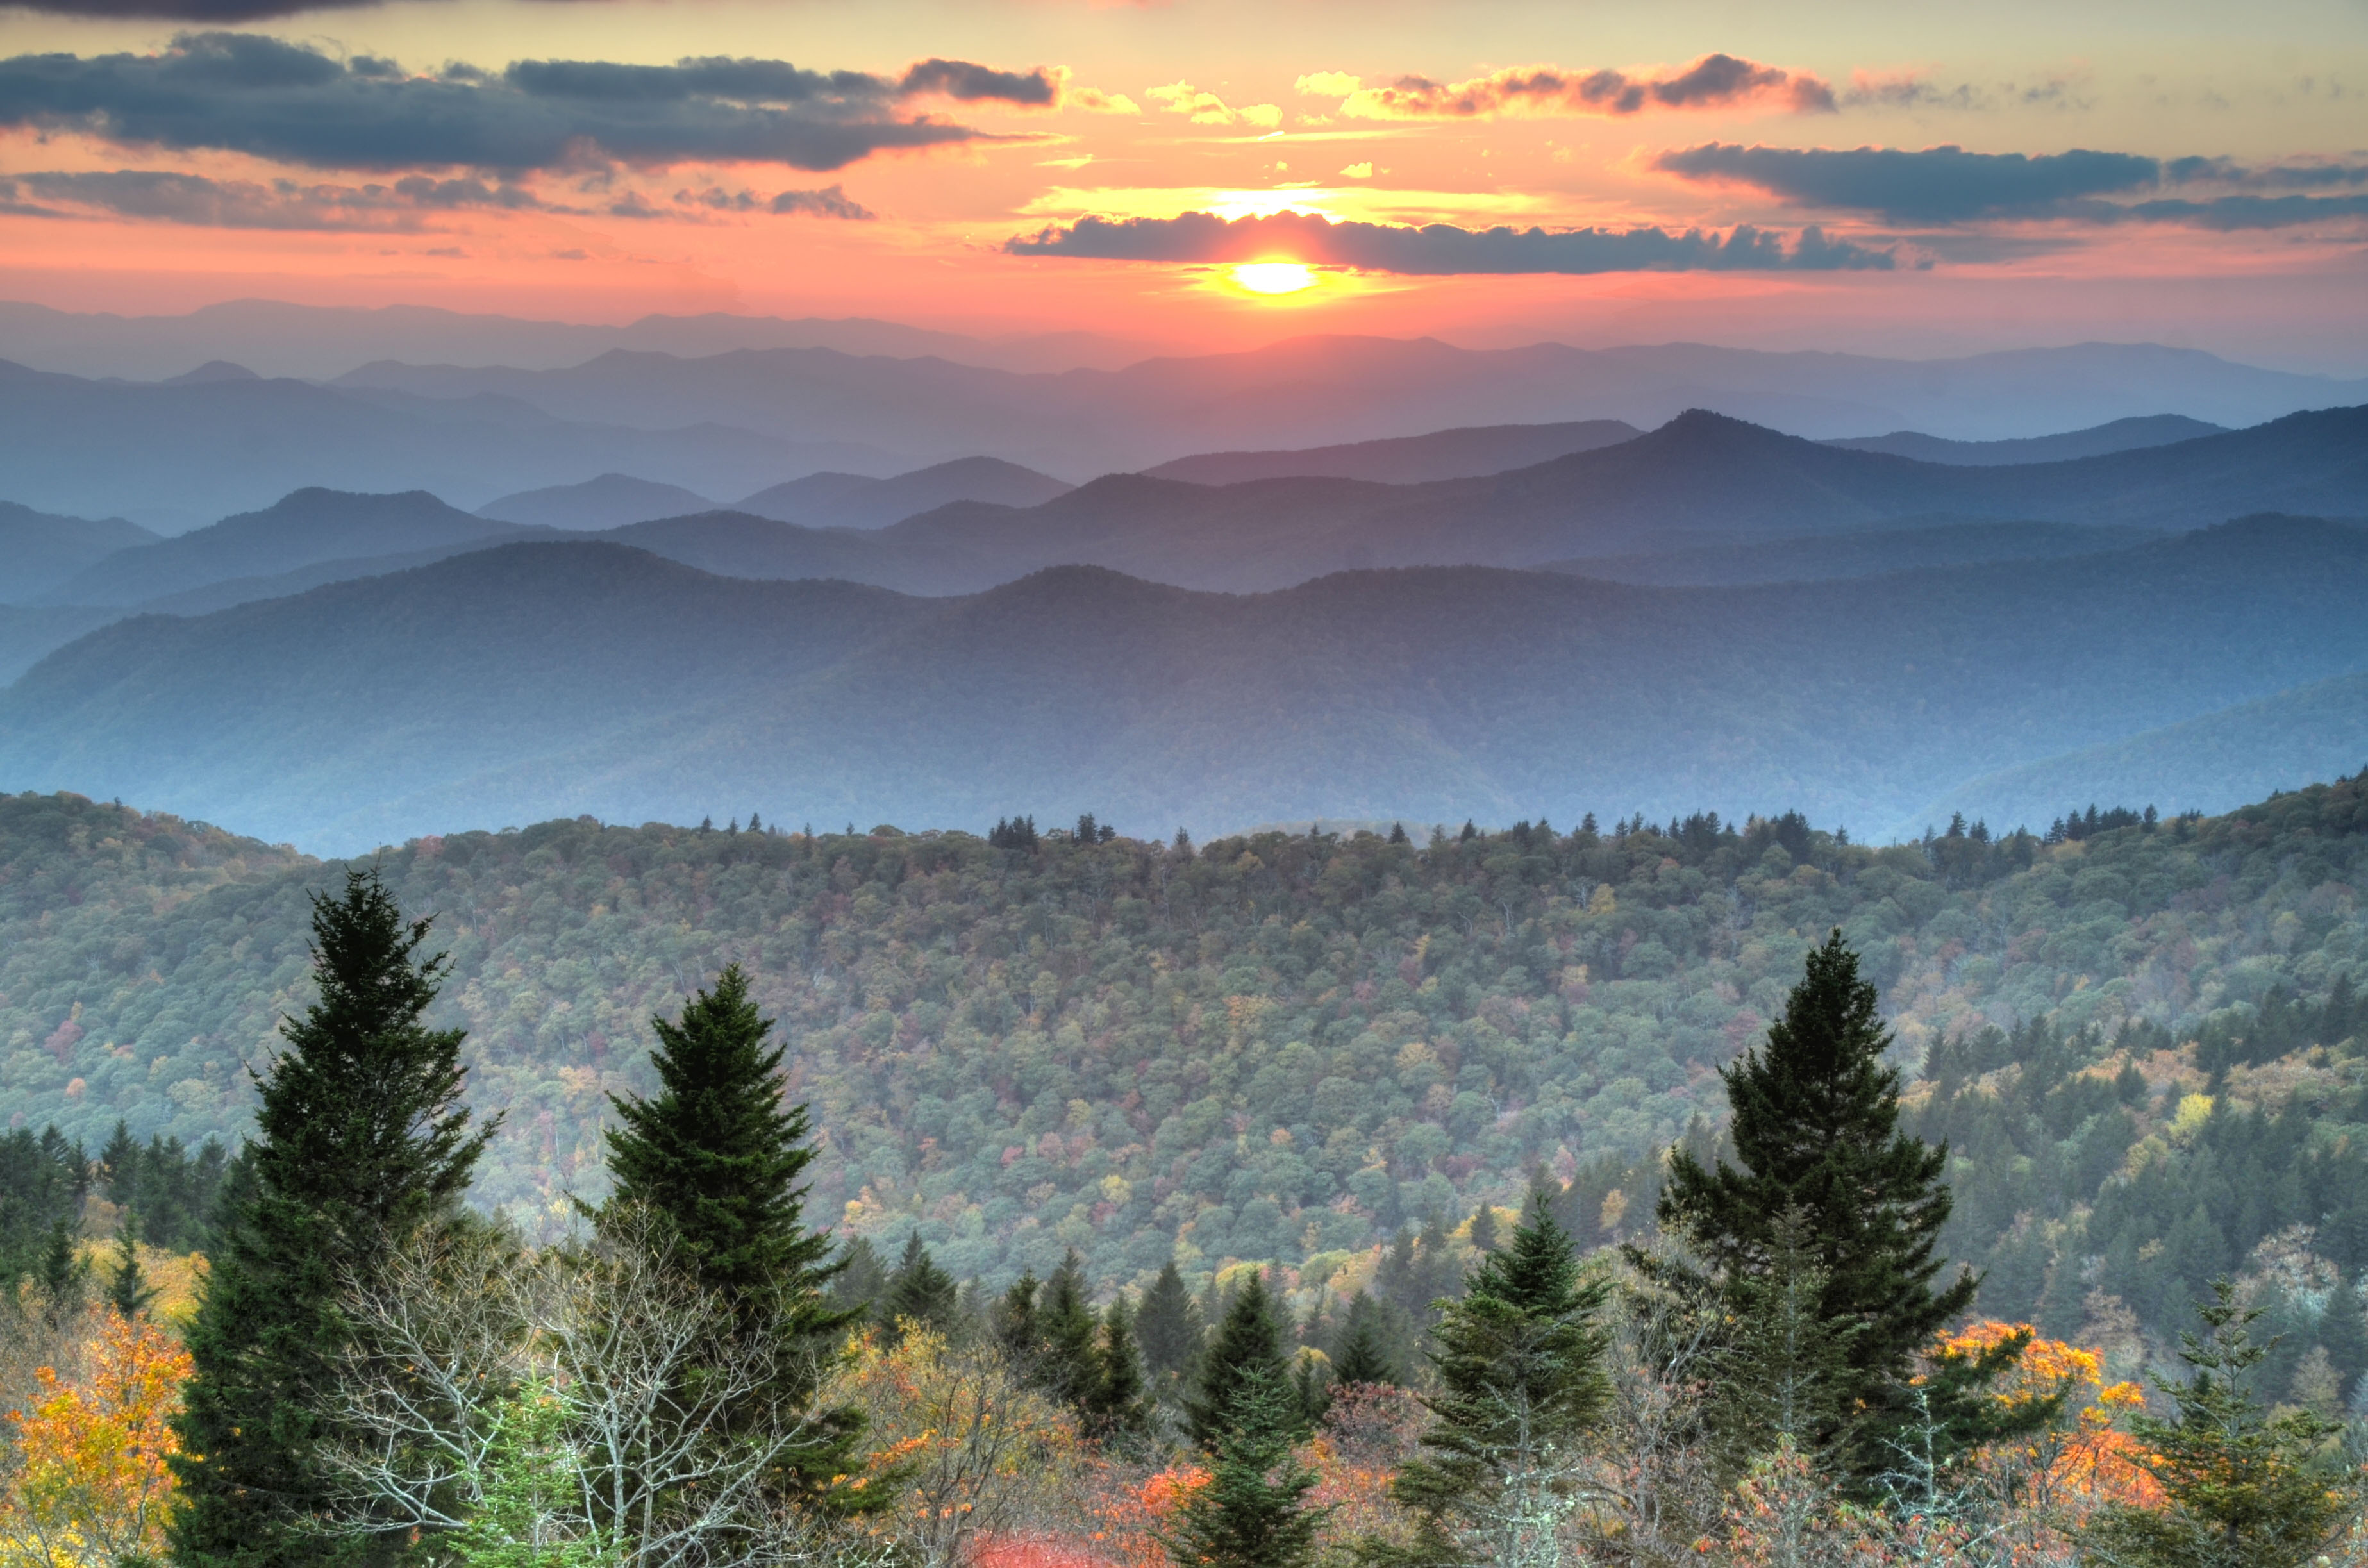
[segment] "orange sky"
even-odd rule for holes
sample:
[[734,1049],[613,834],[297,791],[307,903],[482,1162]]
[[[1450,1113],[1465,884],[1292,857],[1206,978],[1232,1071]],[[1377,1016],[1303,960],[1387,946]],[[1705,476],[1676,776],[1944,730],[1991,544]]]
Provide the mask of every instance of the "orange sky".
[[[517,60],[660,64],[720,56],[899,79],[919,60],[959,60],[1055,83],[1055,108],[913,90],[863,111],[870,119],[960,125],[975,139],[813,167],[666,151],[622,159],[602,145],[601,109],[568,158],[503,171],[370,149],[368,132],[314,124],[303,156],[239,142],[253,92],[186,107],[179,131],[142,139],[100,81],[89,101],[46,108],[51,78],[105,55],[157,56],[189,22],[0,9],[0,296],[133,313],[256,296],[338,303],[417,302],[591,320],[690,311],[877,316],[985,333],[1086,328],[1154,345],[1224,347],[1308,329],[1438,334],[1466,342],[1703,340],[1925,354],[2084,338],[2156,338],[2299,368],[2368,370],[2368,10],[2354,0],[2226,6],[1571,5],[1510,0],[1183,0],[1139,6],[1026,0],[402,0],[235,24],[335,62],[389,61],[353,98],[370,113],[457,61],[496,74]],[[1459,230],[1774,231],[1781,254],[1809,226],[1876,259],[1864,267],[1408,273],[1356,252],[1292,295],[1242,290],[1224,261],[1177,253],[1165,222],[1193,211],[1230,220],[1286,210],[1398,230],[1436,223]],[[1142,220],[1122,243],[1167,246],[1155,259],[1007,252],[1008,241],[1087,220]],[[512,205],[422,203],[386,194],[407,174],[508,187]],[[2141,161],[2160,173],[2107,187],[2058,158],[2075,149]],[[1898,165],[1749,162],[1769,149],[1914,153]],[[1720,96],[1688,72],[1716,54],[1766,81]],[[1673,173],[1662,161],[1702,148],[1742,173]],[[1942,167],[1927,151],[1947,145],[1975,155]]]

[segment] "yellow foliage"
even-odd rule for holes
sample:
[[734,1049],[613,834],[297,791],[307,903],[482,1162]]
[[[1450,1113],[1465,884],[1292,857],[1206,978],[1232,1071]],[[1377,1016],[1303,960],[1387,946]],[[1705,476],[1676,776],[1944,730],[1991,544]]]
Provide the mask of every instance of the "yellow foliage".
[[170,1423],[191,1368],[189,1354],[176,1339],[145,1318],[128,1319],[106,1312],[90,1352],[90,1375],[85,1387],[70,1386],[47,1366],[37,1371],[45,1396],[28,1411],[8,1411],[21,1465],[0,1508],[0,1560],[12,1568],[97,1568],[133,1557],[162,1560],[165,1528],[177,1495],[167,1460],[180,1447]]

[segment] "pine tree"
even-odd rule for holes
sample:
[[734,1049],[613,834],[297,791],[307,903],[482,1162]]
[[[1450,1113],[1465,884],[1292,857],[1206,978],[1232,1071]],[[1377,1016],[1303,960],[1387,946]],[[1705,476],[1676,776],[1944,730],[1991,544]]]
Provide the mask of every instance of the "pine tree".
[[837,1273],[831,1282],[830,1296],[835,1306],[858,1317],[874,1313],[889,1290],[890,1272],[869,1239],[859,1235],[847,1244],[840,1256]]
[[955,1279],[931,1258],[916,1231],[910,1234],[898,1267],[891,1277],[878,1308],[879,1316],[893,1333],[905,1323],[950,1333],[956,1326],[959,1287]]
[[1088,1408],[1103,1375],[1098,1345],[1100,1324],[1088,1299],[1081,1258],[1071,1249],[1044,1287],[1035,1316],[1037,1344],[1032,1381],[1053,1397],[1081,1413]]
[[1202,1325],[1198,1308],[1172,1259],[1165,1265],[1144,1297],[1136,1315],[1135,1333],[1146,1371],[1156,1383],[1166,1386],[1191,1378],[1201,1344]]
[[1434,1332],[1436,1391],[1423,1399],[1433,1418],[1422,1440],[1427,1454],[1401,1468],[1392,1494],[1418,1516],[1417,1545],[1412,1552],[1383,1553],[1408,1562],[1484,1562],[1513,1568],[1560,1562],[1560,1527],[1577,1505],[1576,1483],[1588,1460],[1587,1434],[1611,1398],[1605,1362],[1608,1335],[1599,1322],[1611,1288],[1607,1278],[1580,1269],[1570,1236],[1554,1221],[1543,1191],[1534,1196],[1503,1249],[1480,1258],[1463,1296],[1448,1306]]
[[99,1162],[105,1172],[104,1189],[108,1199],[120,1209],[136,1203],[139,1193],[142,1148],[131,1133],[126,1121],[119,1119],[108,1142],[101,1152]]
[[2130,1422],[2143,1465],[2161,1486],[2167,1507],[2112,1507],[2086,1533],[2089,1554],[2099,1562],[2137,1568],[2294,1568],[2327,1550],[2358,1506],[2323,1452],[2340,1425],[2304,1410],[2271,1418],[2252,1393],[2249,1377],[2270,1348],[2252,1340],[2248,1327],[2261,1311],[2243,1307],[2226,1278],[2214,1281],[2214,1301],[2197,1309],[2207,1332],[2183,1334],[2181,1357],[2193,1370],[2186,1381],[2156,1381],[2177,1412],[2175,1421],[2140,1415]]
[[53,1221],[35,1277],[46,1320],[53,1327],[61,1326],[78,1316],[85,1303],[84,1290],[88,1266],[78,1256],[73,1222],[61,1218]]
[[[731,1300],[746,1324],[774,1338],[780,1369],[768,1399],[792,1408],[807,1408],[857,1312],[833,1305],[825,1293],[840,1266],[827,1233],[805,1228],[801,1178],[814,1159],[807,1107],[783,1104],[782,1048],[766,1044],[771,1026],[749,997],[746,977],[734,964],[686,1006],[678,1021],[653,1020],[661,1045],[653,1059],[662,1087],[653,1099],[611,1098],[624,1125],[608,1133],[614,1187],[610,1206],[636,1205],[664,1218],[698,1283]],[[847,1497],[848,1489],[831,1490],[831,1477],[854,1471],[862,1417],[850,1408],[816,1413],[816,1437],[785,1460],[783,1485],[812,1496]]]
[[1253,1273],[1234,1298],[1203,1354],[1194,1393],[1186,1403],[1187,1427],[1192,1444],[1213,1454],[1230,1419],[1229,1413],[1244,1383],[1256,1373],[1286,1398],[1291,1392],[1291,1368],[1282,1345],[1283,1328],[1277,1304],[1261,1273]]
[[1264,1364],[1251,1364],[1228,1392],[1221,1424],[1212,1438],[1208,1483],[1187,1496],[1162,1544],[1178,1568],[1304,1568],[1314,1561],[1316,1535],[1330,1509],[1307,1506],[1305,1498],[1318,1478],[1292,1453],[1301,1430],[1297,1399],[1282,1377]]
[[396,1540],[327,1541],[309,1523],[330,1496],[319,1448],[331,1436],[318,1405],[348,1339],[337,1301],[400,1237],[456,1210],[493,1124],[472,1133],[460,1101],[461,1030],[429,1030],[422,1021],[447,968],[443,955],[425,952],[429,921],[406,921],[375,870],[348,871],[342,892],[313,898],[313,961],[319,999],[283,1028],[288,1049],[260,1076],[256,1131],[226,1187],[216,1248],[186,1341],[195,1365],[176,1423],[183,1450],[172,1460],[185,1503],[170,1525],[175,1560],[184,1568],[304,1568],[384,1558]]
[[991,1331],[1019,1378],[1033,1385],[1042,1352],[1038,1301],[1043,1287],[1031,1271],[1026,1271],[1010,1286],[992,1314]]
[[1808,958],[1806,971],[1761,1047],[1721,1071],[1733,1111],[1731,1138],[1739,1166],[1706,1166],[1687,1147],[1674,1149],[1656,1213],[1664,1229],[1684,1234],[1730,1291],[1748,1292],[1766,1281],[1779,1216],[1799,1210],[1806,1255],[1824,1277],[1816,1315],[1827,1324],[1851,1324],[1850,1355],[1833,1402],[1854,1429],[1850,1436],[1861,1473],[1880,1466],[1880,1432],[1907,1414],[1912,1358],[1938,1328],[1970,1306],[1977,1282],[1969,1272],[1936,1291],[1936,1243],[1951,1210],[1946,1147],[1932,1148],[1898,1130],[1900,1075],[1881,1062],[1891,1038],[1878,1018],[1876,988],[1859,978],[1856,956],[1837,931]]
[[159,1292],[147,1285],[137,1254],[136,1221],[132,1211],[126,1210],[117,1235],[115,1266],[108,1275],[105,1296],[111,1306],[125,1318],[135,1317],[146,1310]]
[[1495,1209],[1485,1201],[1475,1209],[1471,1221],[1469,1237],[1472,1245],[1478,1253],[1486,1254],[1495,1251],[1497,1245],[1497,1224]]
[[1380,1304],[1367,1292],[1360,1290],[1349,1301],[1333,1360],[1334,1381],[1339,1385],[1368,1384],[1398,1385],[1402,1375],[1388,1354],[1388,1334]]
[[1766,1268],[1736,1278],[1727,1295],[1733,1326],[1722,1349],[1712,1391],[1718,1454],[1729,1476],[1738,1476],[1755,1460],[1786,1447],[1825,1470],[1834,1459],[1829,1447],[1839,1437],[1851,1350],[1861,1324],[1856,1319],[1827,1320],[1819,1310],[1827,1276],[1812,1251],[1807,1212],[1796,1204],[1776,1217]]
[[1143,1374],[1136,1349],[1135,1319],[1123,1298],[1112,1301],[1103,1315],[1095,1351],[1095,1380],[1082,1408],[1087,1433],[1106,1441],[1132,1439],[1144,1431],[1148,1418]]

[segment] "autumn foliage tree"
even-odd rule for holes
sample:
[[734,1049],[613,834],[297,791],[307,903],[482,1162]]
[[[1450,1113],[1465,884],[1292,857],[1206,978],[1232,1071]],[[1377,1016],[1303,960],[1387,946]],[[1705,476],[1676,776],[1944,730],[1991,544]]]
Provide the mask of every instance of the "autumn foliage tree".
[[46,1366],[39,1373],[43,1396],[27,1409],[7,1414],[19,1467],[0,1514],[0,1548],[18,1568],[84,1568],[159,1562],[165,1549],[165,1531],[179,1501],[168,1460],[180,1449],[173,1422],[191,1365],[189,1354],[174,1336],[144,1318],[105,1312],[88,1351],[88,1379],[77,1387]]

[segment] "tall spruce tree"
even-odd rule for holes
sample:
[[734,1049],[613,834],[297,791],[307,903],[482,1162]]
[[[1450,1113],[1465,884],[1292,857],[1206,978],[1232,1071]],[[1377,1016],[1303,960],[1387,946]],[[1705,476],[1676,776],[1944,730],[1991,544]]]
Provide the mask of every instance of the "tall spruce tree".
[[897,1268],[890,1278],[878,1307],[878,1314],[892,1333],[906,1323],[951,1335],[957,1327],[960,1287],[952,1277],[932,1259],[916,1231],[910,1234]]
[[1264,1364],[1247,1365],[1227,1393],[1222,1426],[1212,1437],[1208,1483],[1187,1495],[1162,1543],[1177,1568],[1305,1568],[1315,1558],[1316,1535],[1330,1509],[1307,1506],[1306,1497],[1318,1478],[1292,1451],[1300,1435],[1300,1404],[1286,1380]]
[[1148,1414],[1142,1367],[1137,1353],[1134,1313],[1123,1298],[1113,1301],[1103,1315],[1095,1354],[1095,1379],[1081,1409],[1087,1433],[1106,1441],[1125,1441],[1140,1436],[1147,1426]]
[[858,1314],[872,1313],[887,1293],[892,1273],[868,1238],[858,1235],[846,1245],[839,1259],[839,1270],[830,1284],[831,1301],[840,1309]]
[[1837,930],[1807,959],[1806,972],[1761,1046],[1721,1071],[1732,1108],[1731,1139],[1739,1166],[1707,1167],[1686,1147],[1674,1149],[1656,1214],[1663,1228],[1686,1235],[1741,1307],[1764,1287],[1777,1255],[1780,1216],[1797,1214],[1800,1251],[1822,1277],[1815,1315],[1828,1325],[1849,1325],[1849,1354],[1831,1400],[1850,1432],[1828,1434],[1831,1445],[1851,1447],[1861,1473],[1882,1466],[1881,1434],[1908,1415],[1912,1359],[1938,1328],[1970,1306],[1977,1283],[1969,1271],[1937,1290],[1935,1244],[1951,1210],[1946,1147],[1930,1147],[1898,1130],[1900,1074],[1881,1061],[1891,1038],[1878,1017],[1876,987],[1859,977],[1856,956]]
[[348,872],[342,892],[313,898],[312,954],[318,1000],[282,1028],[288,1049],[260,1075],[256,1131],[225,1194],[211,1268],[186,1337],[194,1366],[176,1423],[182,1450],[171,1460],[185,1502],[169,1527],[174,1559],[184,1568],[300,1568],[383,1560],[400,1551],[400,1537],[327,1539],[311,1524],[332,1494],[321,1451],[336,1434],[322,1411],[349,1335],[337,1303],[344,1290],[367,1279],[392,1243],[457,1208],[494,1123],[472,1133],[460,1101],[461,1030],[431,1030],[422,1021],[447,968],[443,955],[426,952],[429,920],[406,920],[374,869]]
[[[801,1178],[814,1159],[807,1107],[784,1103],[783,1047],[767,1045],[771,1025],[749,997],[746,975],[734,964],[685,1006],[679,1020],[653,1019],[661,1045],[653,1059],[662,1087],[648,1100],[610,1097],[624,1125],[608,1133],[614,1187],[609,1206],[635,1205],[664,1219],[694,1278],[732,1302],[746,1330],[771,1337],[780,1359],[768,1403],[805,1410],[837,1355],[839,1336],[861,1312],[835,1305],[826,1292],[840,1267],[827,1232],[806,1228]],[[848,1498],[849,1489],[831,1487],[832,1477],[855,1471],[860,1413],[844,1408],[814,1412],[814,1437],[787,1456],[780,1481],[785,1492],[813,1497]]]
[[1410,1565],[1486,1563],[1500,1568],[1530,1568],[1562,1562],[1562,1527],[1578,1505],[1579,1483],[1590,1459],[1587,1435],[1611,1396],[1604,1360],[1609,1336],[1600,1322],[1611,1286],[1604,1275],[1581,1270],[1573,1244],[1539,1193],[1500,1251],[1481,1256],[1463,1296],[1447,1306],[1434,1333],[1436,1388],[1422,1400],[1433,1417],[1422,1439],[1425,1455],[1401,1467],[1392,1494],[1417,1516],[1417,1541],[1412,1550],[1372,1551],[1377,1559]]
[[1292,1392],[1292,1369],[1283,1346],[1284,1329],[1279,1305],[1268,1288],[1262,1272],[1253,1272],[1233,1299],[1201,1358],[1195,1392],[1186,1403],[1187,1431],[1195,1446],[1212,1453],[1228,1427],[1232,1407],[1245,1381],[1255,1374],[1289,1397]]
[[1333,1358],[1334,1382],[1343,1386],[1360,1384],[1398,1385],[1403,1376],[1388,1352],[1389,1333],[1381,1304],[1366,1291],[1360,1290],[1349,1301]]
[[1135,1331],[1146,1372],[1163,1393],[1191,1377],[1201,1346],[1203,1326],[1199,1309],[1172,1258],[1165,1265],[1144,1294],[1137,1312]]

